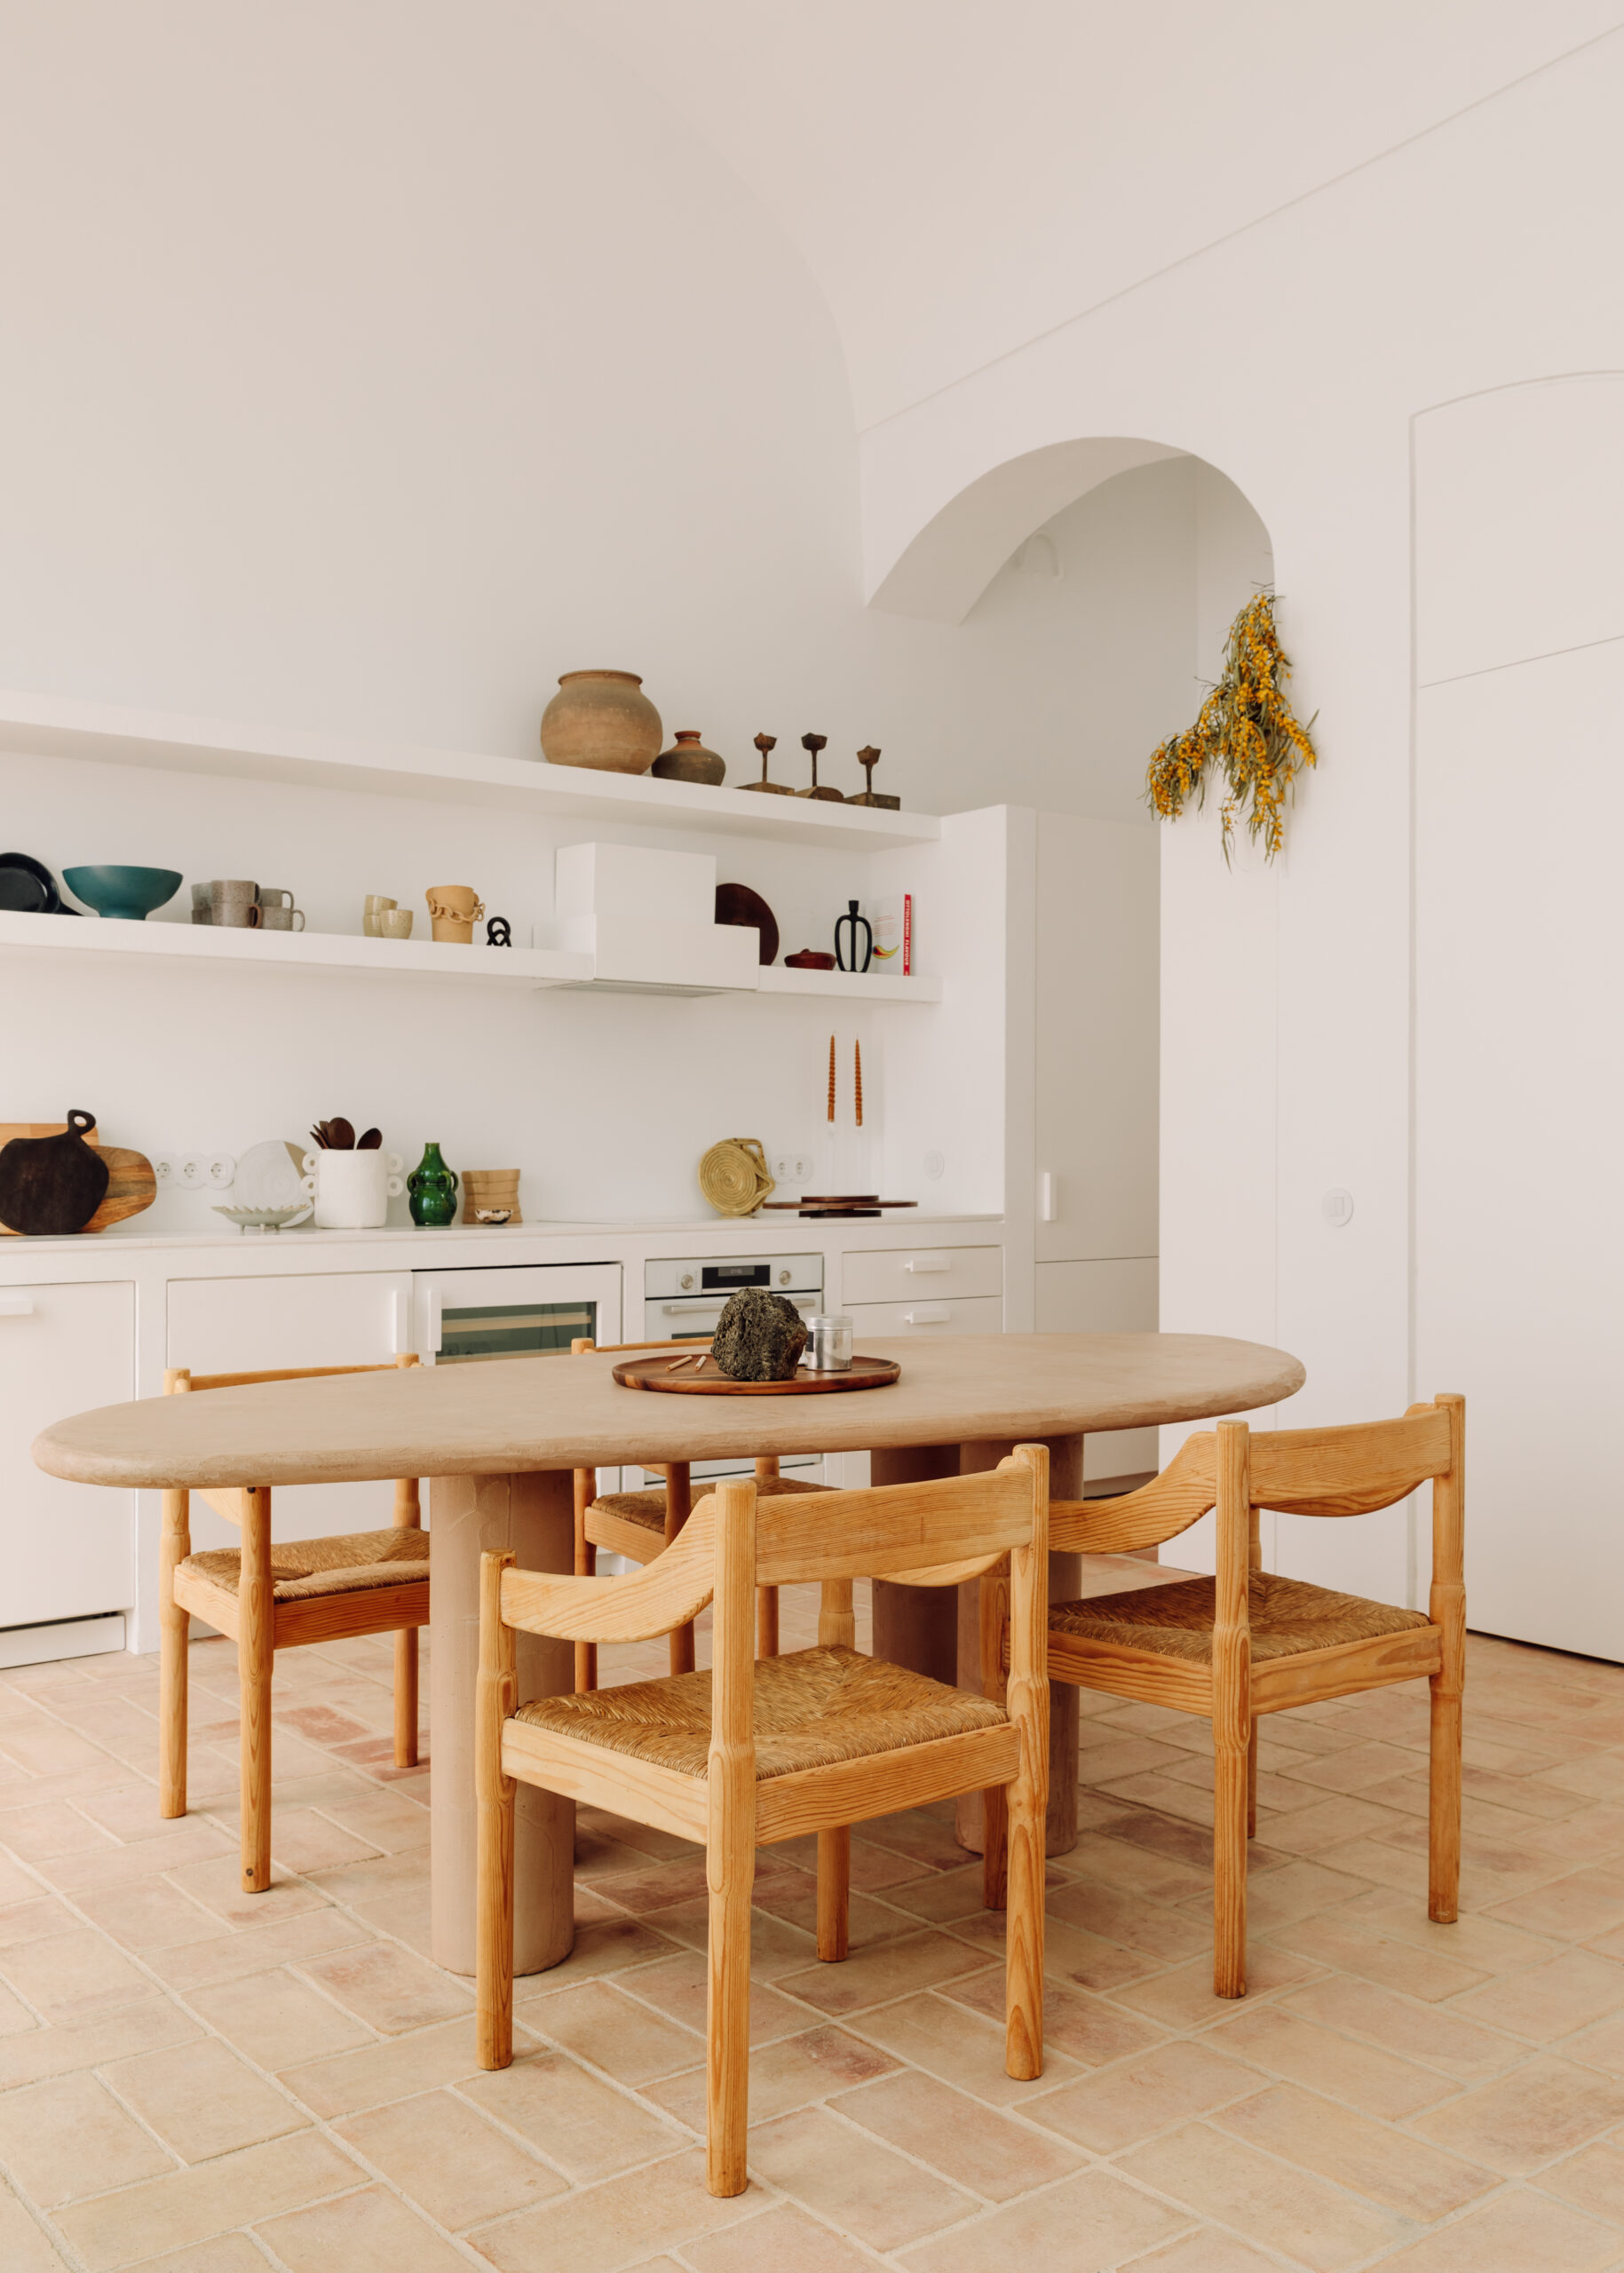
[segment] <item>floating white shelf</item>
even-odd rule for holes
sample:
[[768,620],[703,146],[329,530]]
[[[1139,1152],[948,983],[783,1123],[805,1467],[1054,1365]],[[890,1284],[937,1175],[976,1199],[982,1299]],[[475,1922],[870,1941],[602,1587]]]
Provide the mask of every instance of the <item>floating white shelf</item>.
[[368,743],[284,729],[270,729],[0,690],[0,750],[448,802],[570,821],[614,822],[856,851],[876,851],[939,841],[940,820],[931,816],[554,766],[537,761]]
[[789,968],[778,964],[759,970],[759,992],[779,994],[828,997],[847,1001],[885,1003],[933,1004],[942,1001],[940,980],[913,976],[906,978]]
[[593,969],[591,957],[552,949],[506,949],[414,940],[398,941],[342,934],[267,932],[151,920],[142,923],[0,911],[0,950],[7,954],[119,955],[204,962],[221,962],[273,970],[340,970],[392,978],[479,980],[534,990],[590,982]]
[[[388,978],[482,982],[533,991],[566,986],[625,990],[636,981],[597,981],[592,955],[553,948],[496,948],[418,940],[398,941],[318,931],[266,932],[154,920],[139,923],[67,915],[40,915],[0,910],[0,955],[120,955],[205,963],[219,962],[276,970],[340,971]],[[651,978],[638,990],[671,994],[745,993],[818,996],[885,1003],[931,1003],[941,1000],[939,982],[918,978],[892,979],[771,967],[754,972],[751,982],[739,986],[691,986]]]

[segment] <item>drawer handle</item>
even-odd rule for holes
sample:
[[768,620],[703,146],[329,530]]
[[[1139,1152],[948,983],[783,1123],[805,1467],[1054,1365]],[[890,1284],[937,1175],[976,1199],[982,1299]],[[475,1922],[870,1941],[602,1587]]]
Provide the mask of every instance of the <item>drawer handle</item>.
[[670,1316],[699,1315],[714,1311],[719,1314],[728,1297],[719,1294],[710,1299],[702,1301],[665,1302],[661,1306],[663,1314]]
[[35,1315],[35,1305],[32,1299],[23,1295],[5,1293],[0,1295],[0,1317],[28,1317]]
[[944,1254],[929,1254],[913,1256],[907,1259],[903,1265],[905,1271],[914,1274],[939,1273],[947,1271],[951,1267],[950,1257]]
[[926,1325],[949,1322],[951,1314],[949,1305],[942,1303],[922,1304],[905,1312],[905,1323],[910,1325]]

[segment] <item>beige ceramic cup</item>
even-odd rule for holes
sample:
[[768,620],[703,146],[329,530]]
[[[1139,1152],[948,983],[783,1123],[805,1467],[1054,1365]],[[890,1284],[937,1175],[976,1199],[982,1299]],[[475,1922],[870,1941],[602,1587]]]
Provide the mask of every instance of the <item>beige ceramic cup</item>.
[[397,906],[396,900],[389,897],[373,894],[366,897],[363,903],[363,935],[369,937],[380,936],[379,916],[384,912],[393,910]]
[[238,928],[257,928],[262,912],[258,904],[258,887],[255,883],[240,880],[212,880],[210,886],[210,918],[212,925]]
[[391,907],[380,910],[376,918],[378,936],[396,939],[406,939],[411,937],[414,921],[413,910]]
[[472,925],[482,918],[486,911],[475,888],[464,886],[431,887],[426,896],[434,940],[467,945],[471,942]]

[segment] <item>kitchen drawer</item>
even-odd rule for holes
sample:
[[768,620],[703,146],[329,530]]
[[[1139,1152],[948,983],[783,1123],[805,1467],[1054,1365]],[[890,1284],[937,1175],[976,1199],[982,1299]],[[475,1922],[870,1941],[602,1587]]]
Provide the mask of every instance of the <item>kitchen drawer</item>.
[[923,1290],[910,1301],[846,1305],[846,1312],[853,1320],[856,1348],[861,1351],[864,1336],[892,1336],[931,1332],[946,1334],[1002,1333],[1003,1322],[1001,1295],[947,1299]]
[[892,1304],[962,1297],[997,1297],[1003,1292],[1002,1246],[922,1247],[846,1253],[842,1259],[842,1309],[849,1311],[856,1304]]

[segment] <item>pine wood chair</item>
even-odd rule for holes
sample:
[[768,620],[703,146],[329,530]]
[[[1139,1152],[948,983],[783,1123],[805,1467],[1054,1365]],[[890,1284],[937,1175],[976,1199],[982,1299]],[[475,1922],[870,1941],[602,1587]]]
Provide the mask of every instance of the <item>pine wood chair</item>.
[[[664,1487],[624,1493],[598,1495],[594,1469],[574,1470],[574,1572],[577,1576],[595,1576],[597,1550],[600,1548],[641,1565],[648,1563],[676,1538],[689,1517],[693,1502],[690,1463],[658,1463],[667,1479]],[[826,1492],[834,1487],[781,1475],[777,1457],[763,1455],[753,1461],[756,1479],[761,1496]],[[779,1650],[779,1596],[777,1587],[762,1587],[757,1601],[757,1655],[775,1656]],[[693,1351],[701,1345],[694,1340],[599,1345],[588,1337],[572,1341],[572,1352]],[[679,1675],[694,1669],[693,1635],[692,1624],[673,1631],[669,1638],[671,1673]],[[574,1690],[584,1694],[598,1688],[596,1643],[576,1643]],[[836,1637],[850,1647],[855,1640],[855,1624],[849,1598],[846,1607],[852,1630]]]
[[[718,2197],[743,2192],[746,2178],[750,1911],[756,1848],[815,1831],[818,1837],[818,1952],[827,1961],[846,1956],[851,1823],[978,1788],[1008,1794],[1007,2071],[1024,2079],[1042,2073],[1042,2001],[1048,1699],[1044,1666],[1048,1454],[1045,1446],[1025,1445],[986,1475],[834,1494],[811,1507],[796,1496],[762,1498],[751,1479],[727,1480],[699,1502],[680,1536],[646,1567],[620,1579],[566,1578],[516,1570],[511,1552],[484,1554],[475,1762],[479,1822],[477,1999],[479,2061],[488,2069],[511,2063],[515,1779],[615,1811],[705,1846],[709,1885],[707,2187]],[[1008,1566],[1009,1683],[994,1671],[991,1695],[976,1696],[836,1644],[757,1660],[752,1645],[757,1585],[816,1580],[839,1590],[866,1572],[915,1585],[952,1585]],[[690,1620],[712,1602],[714,1669],[518,1706],[515,1630],[606,1642],[647,1639]]]
[[[1427,1675],[1430,1683],[1429,1918],[1454,1923],[1458,1902],[1465,1614],[1463,1577],[1464,1399],[1444,1394],[1397,1421],[1337,1428],[1254,1433],[1240,1421],[1192,1437],[1153,1482],[1116,1499],[1052,1503],[1050,1543],[1057,1551],[1125,1552],[1166,1542],[1216,1507],[1216,1575],[1049,1607],[1049,1677],[1210,1718],[1215,1755],[1215,1994],[1233,1999],[1246,1994],[1247,1841],[1256,1834],[1257,1721],[1262,1715]],[[1393,1506],[1427,1481],[1431,1483],[1433,1569],[1427,1616],[1264,1572],[1259,1509],[1333,1518]]]
[[[160,1808],[166,1819],[186,1814],[187,1647],[190,1617],[194,1614],[236,1643],[239,1666],[242,1886],[249,1893],[269,1888],[272,1769],[270,1696],[275,1650],[394,1630],[394,1756],[397,1766],[416,1766],[418,1757],[418,1636],[430,1614],[429,1534],[422,1529],[419,1482],[396,1481],[392,1529],[272,1545],[272,1493],[268,1488],[210,1491],[200,1494],[215,1512],[240,1527],[242,1548],[191,1552],[189,1492],[164,1492],[161,1579]],[[391,1370],[387,1366],[359,1366],[200,1375],[182,1367],[165,1372],[164,1393],[193,1393],[260,1383]],[[416,1366],[416,1353],[397,1357],[394,1367]]]

